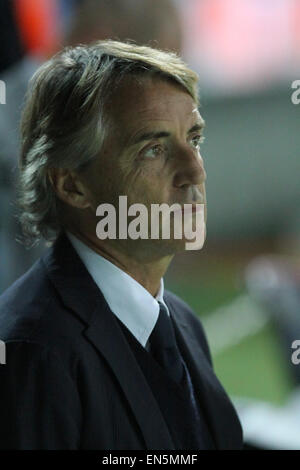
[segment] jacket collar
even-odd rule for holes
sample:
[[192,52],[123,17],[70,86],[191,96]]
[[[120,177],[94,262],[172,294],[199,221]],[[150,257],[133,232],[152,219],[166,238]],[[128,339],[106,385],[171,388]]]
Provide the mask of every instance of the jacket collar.
[[[71,233],[66,233],[67,236],[78,255],[96,284],[101,291],[110,309],[114,314],[129,330],[141,345],[145,347],[157,321],[159,313],[159,301],[165,305],[163,298],[164,288],[163,278],[160,281],[160,286],[158,294],[154,297],[138,282],[120,268],[97,253],[81,241]],[[143,307],[143,315],[141,315],[141,304]]]

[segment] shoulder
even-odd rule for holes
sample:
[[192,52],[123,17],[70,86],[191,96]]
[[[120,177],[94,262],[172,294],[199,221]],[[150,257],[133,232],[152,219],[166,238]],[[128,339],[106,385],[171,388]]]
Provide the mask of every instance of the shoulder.
[[200,320],[195,313],[188,304],[175,294],[170,291],[166,290],[164,294],[165,299],[167,304],[171,306],[171,309],[176,311],[179,316],[185,321],[193,325],[197,325],[197,327],[204,331]]
[[167,304],[175,314],[177,319],[178,319],[190,326],[190,330],[200,343],[203,350],[212,367],[212,359],[205,331],[202,324],[200,319],[187,303],[175,294],[165,289],[164,298]]
[[48,350],[70,352],[75,351],[81,336],[82,322],[66,308],[49,278],[42,258],[33,265],[31,269],[20,278],[0,296],[0,339],[10,345],[8,349],[13,349],[16,353],[21,349],[37,351]]
[[25,339],[29,339],[33,329],[39,320],[47,305],[50,299],[50,286],[47,280],[40,259],[22,276],[13,283],[0,297],[0,338],[4,340],[10,339],[14,336],[24,337]]

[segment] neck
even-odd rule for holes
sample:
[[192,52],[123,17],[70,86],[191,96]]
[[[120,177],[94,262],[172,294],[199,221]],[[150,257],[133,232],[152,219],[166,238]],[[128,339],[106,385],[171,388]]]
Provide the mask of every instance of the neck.
[[95,240],[93,237],[72,228],[67,230],[75,236],[95,252],[102,256],[125,272],[142,285],[151,295],[155,297],[159,290],[161,278],[163,277],[174,255],[165,256],[151,260],[151,256],[147,261],[141,259],[137,259],[133,254],[127,253],[116,244],[111,244],[97,238]]

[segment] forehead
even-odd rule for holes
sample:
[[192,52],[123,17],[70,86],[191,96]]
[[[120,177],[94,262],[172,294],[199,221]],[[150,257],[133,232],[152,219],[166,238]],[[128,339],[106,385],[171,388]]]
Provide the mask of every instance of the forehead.
[[185,89],[181,85],[155,77],[155,78],[130,79],[121,85],[116,93],[110,101],[109,108],[109,113],[114,131],[125,139],[129,138],[136,133],[148,127],[158,127],[162,125],[166,128],[174,126],[187,127],[198,121],[202,121],[195,102]]

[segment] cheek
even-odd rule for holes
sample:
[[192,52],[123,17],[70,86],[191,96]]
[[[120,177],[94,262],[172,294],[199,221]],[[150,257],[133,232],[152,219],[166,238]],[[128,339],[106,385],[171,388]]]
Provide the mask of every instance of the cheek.
[[94,208],[97,208],[100,204],[105,203],[109,203],[116,204],[117,198],[119,191],[118,181],[118,177],[111,172],[105,171],[107,170],[101,167],[101,170],[95,171],[91,179],[89,188]]

